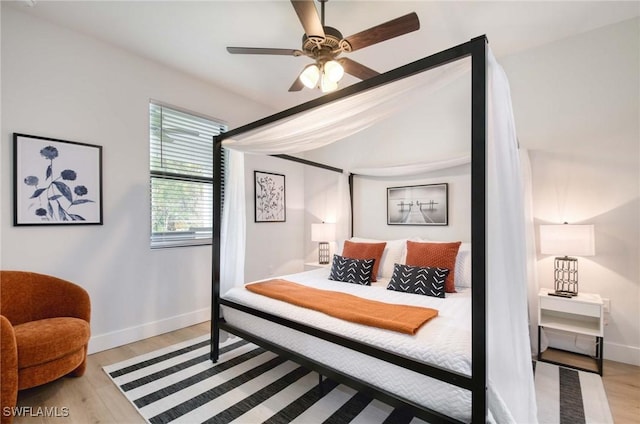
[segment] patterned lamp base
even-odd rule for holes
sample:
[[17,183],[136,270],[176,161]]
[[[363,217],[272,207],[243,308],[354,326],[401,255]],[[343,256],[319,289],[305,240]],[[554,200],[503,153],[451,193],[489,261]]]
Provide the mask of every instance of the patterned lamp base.
[[319,264],[329,264],[330,260],[329,242],[319,242],[319,256],[318,260]]
[[554,262],[555,268],[554,272],[555,284],[555,295],[569,297],[577,296],[578,292],[578,259],[565,256],[566,257],[556,257]]

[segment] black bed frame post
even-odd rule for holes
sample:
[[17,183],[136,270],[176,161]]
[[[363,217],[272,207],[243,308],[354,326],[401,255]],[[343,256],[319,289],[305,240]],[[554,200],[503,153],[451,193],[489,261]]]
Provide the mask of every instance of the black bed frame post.
[[353,188],[354,180],[354,175],[353,173],[349,173],[348,180],[349,189],[350,209],[350,236],[353,237],[354,235],[354,203],[353,196],[354,186]]
[[223,208],[222,195],[222,187],[224,175],[222,173],[222,138],[219,136],[214,138],[213,167],[213,223],[212,246],[212,298],[211,321],[211,341],[210,358],[213,362],[217,362],[219,357],[219,350],[220,330],[219,326],[220,312],[220,259],[222,208]]
[[471,157],[471,209],[472,301],[472,423],[485,423],[487,416],[487,400],[486,385],[487,381],[486,310],[486,171],[486,120],[487,116],[486,79],[486,38],[482,36],[471,40],[472,60],[471,71],[472,93],[471,130],[472,134]]

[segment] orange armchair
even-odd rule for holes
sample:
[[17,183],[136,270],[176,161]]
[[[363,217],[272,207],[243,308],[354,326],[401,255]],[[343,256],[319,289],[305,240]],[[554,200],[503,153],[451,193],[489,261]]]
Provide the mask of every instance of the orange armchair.
[[90,333],[90,299],[88,293],[82,288],[70,282],[51,276],[29,272],[17,271],[0,271],[0,342],[1,406],[0,410],[1,424],[11,423],[12,419],[11,408],[16,406],[18,391],[47,383],[66,375],[79,376],[84,374],[86,367],[87,350]]

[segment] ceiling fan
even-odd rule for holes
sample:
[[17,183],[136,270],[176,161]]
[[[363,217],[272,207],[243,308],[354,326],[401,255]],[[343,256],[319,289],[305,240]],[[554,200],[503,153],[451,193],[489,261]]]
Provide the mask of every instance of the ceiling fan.
[[228,52],[234,54],[253,54],[299,56],[306,56],[313,59],[314,63],[306,66],[288,90],[292,92],[302,90],[305,86],[309,88],[319,87],[323,92],[334,91],[345,72],[363,80],[376,76],[378,72],[346,57],[337,57],[344,52],[352,52],[374,44],[394,38],[419,29],[420,25],[417,14],[413,12],[373,27],[345,38],[336,28],[325,26],[324,12],[326,0],[318,0],[321,5],[321,18],[313,0],[290,0],[306,33],[302,37],[302,50],[294,49],[238,47],[227,47]]

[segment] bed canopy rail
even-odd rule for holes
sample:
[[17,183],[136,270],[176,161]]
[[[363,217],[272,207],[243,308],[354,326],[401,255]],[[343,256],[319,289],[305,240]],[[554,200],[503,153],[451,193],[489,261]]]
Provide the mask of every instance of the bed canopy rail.
[[343,173],[344,171],[342,169],[324,164],[323,164],[305,159],[283,154],[277,154],[272,156],[277,157],[287,160],[323,169],[339,173]]
[[[477,423],[486,422],[488,414],[487,393],[486,271],[486,206],[487,86],[487,41],[484,35],[469,41],[311,101],[259,120],[219,135],[214,141],[214,230],[212,254],[212,293],[211,360],[217,361],[219,353],[220,330],[225,330],[298,362],[325,375],[364,391],[392,405],[408,408],[415,415],[432,423],[461,421],[372,386],[311,360],[229,324],[220,315],[220,306],[225,305],[302,332],[346,347],[471,391],[471,422]],[[223,140],[248,132],[320,106],[423,72],[433,69],[464,58],[471,58],[471,210],[471,259],[472,263],[471,336],[471,376],[465,375],[421,362],[316,328],[224,299],[220,298],[220,252],[222,205],[220,201],[223,174],[220,165]],[[274,155],[287,159],[340,172],[340,169],[285,155]],[[352,183],[353,175],[349,175],[351,200]]]

